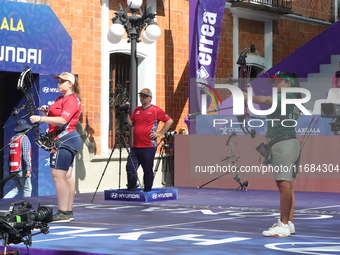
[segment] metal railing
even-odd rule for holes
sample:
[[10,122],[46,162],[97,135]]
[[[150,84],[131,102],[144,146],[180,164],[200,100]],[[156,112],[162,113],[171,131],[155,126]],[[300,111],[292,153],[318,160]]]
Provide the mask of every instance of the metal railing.
[[256,4],[273,7],[273,8],[277,8],[287,10],[291,10],[292,8],[292,0],[237,0],[229,1],[227,0],[227,2],[235,3],[238,2],[246,2]]

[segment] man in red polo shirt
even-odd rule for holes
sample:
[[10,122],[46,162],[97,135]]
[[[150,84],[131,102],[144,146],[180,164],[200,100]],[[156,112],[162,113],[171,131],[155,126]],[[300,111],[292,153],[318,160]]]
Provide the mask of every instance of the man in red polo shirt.
[[[165,113],[161,108],[151,104],[152,98],[152,93],[150,89],[144,87],[138,94],[142,105],[138,107],[133,111],[132,115],[127,118],[129,127],[134,127],[133,136],[133,145],[131,148],[130,154],[128,158],[126,167],[128,183],[128,190],[132,191],[136,190],[137,178],[137,168],[141,165],[143,169],[144,175],[143,179],[144,183],[144,191],[151,191],[154,177],[153,168],[154,159],[157,148],[157,143],[156,139],[168,131],[173,122],[172,118]],[[159,121],[165,122],[162,130],[157,131]]]

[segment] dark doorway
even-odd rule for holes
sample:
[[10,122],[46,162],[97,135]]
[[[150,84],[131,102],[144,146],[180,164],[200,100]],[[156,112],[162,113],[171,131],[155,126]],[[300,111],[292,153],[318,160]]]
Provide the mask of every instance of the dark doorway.
[[[0,135],[0,145],[2,149],[7,145],[9,141],[4,141],[4,131],[7,130],[5,125],[7,121],[11,115],[14,109],[19,103],[23,97],[22,93],[17,90],[17,85],[20,73],[12,72],[0,72],[0,128],[1,126]],[[0,178],[3,179],[4,175],[4,167],[7,162],[4,162],[4,150],[9,149],[6,148],[0,152]],[[0,188],[0,197],[3,197],[3,184]],[[14,135],[14,130],[13,133]]]
[[130,101],[130,90],[129,86],[130,74],[130,55],[119,53],[114,53],[110,55],[110,91],[109,95],[110,99],[110,112],[109,116],[110,120],[109,129],[109,148],[111,149],[116,144],[120,144],[117,138],[119,133],[122,132],[126,142],[128,148],[130,144],[130,136],[128,127],[124,124],[123,126],[121,122],[123,118],[119,115],[124,113],[120,112],[116,112],[115,107],[123,104]]

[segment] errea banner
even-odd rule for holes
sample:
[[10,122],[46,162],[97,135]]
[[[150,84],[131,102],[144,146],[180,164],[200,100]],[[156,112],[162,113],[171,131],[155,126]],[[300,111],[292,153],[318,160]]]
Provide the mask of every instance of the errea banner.
[[49,6],[47,5],[33,4],[9,1],[0,0],[0,71],[5,71],[22,72],[24,66],[29,66],[34,73],[47,74],[53,74],[62,72],[62,71],[71,69],[72,43],[72,39]]
[[208,84],[208,78],[211,82],[215,76],[221,30],[222,26],[225,6],[225,0],[191,0],[190,5],[190,64],[189,79],[194,78],[200,82],[194,83],[190,83],[189,91],[190,99],[189,112],[191,113],[200,111],[201,98],[201,94],[204,93],[211,95],[215,95],[214,84]]

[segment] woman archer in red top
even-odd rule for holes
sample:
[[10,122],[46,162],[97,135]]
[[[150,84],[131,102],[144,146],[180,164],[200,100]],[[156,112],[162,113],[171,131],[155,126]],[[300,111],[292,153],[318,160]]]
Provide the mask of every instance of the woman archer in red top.
[[81,146],[81,140],[80,136],[76,130],[76,126],[79,120],[81,113],[80,90],[77,78],[72,73],[64,72],[53,78],[58,79],[58,89],[63,95],[59,96],[51,106],[43,105],[38,109],[43,112],[43,116],[33,115],[29,118],[32,123],[40,122],[47,123],[49,127],[48,133],[51,138],[55,140],[56,150],[51,150],[50,163],[51,173],[56,189],[58,204],[58,212],[53,217],[53,222],[69,222],[74,219],[73,212],[73,207],[75,192],[75,183],[72,174],[74,158]]

